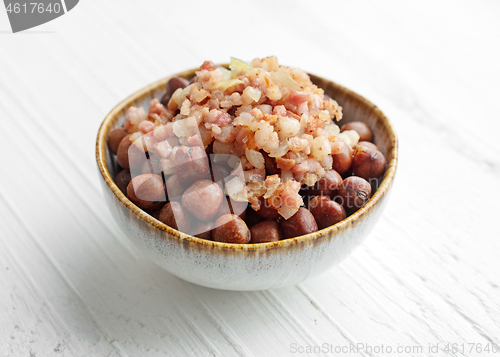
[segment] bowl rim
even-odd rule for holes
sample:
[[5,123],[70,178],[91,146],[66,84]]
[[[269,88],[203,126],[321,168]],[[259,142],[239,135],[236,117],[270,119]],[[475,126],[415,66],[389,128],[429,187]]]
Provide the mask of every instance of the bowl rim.
[[[327,81],[377,112],[378,120],[382,120],[388,131],[391,142],[391,147],[388,153],[392,153],[392,158],[387,164],[387,168],[381,183],[375,193],[366,204],[351,215],[336,224],[309,234],[275,242],[242,244],[226,243],[202,239],[176,230],[156,219],[138,207],[127,198],[114,182],[108,169],[106,154],[107,146],[107,138],[109,131],[113,129],[113,125],[122,111],[128,107],[136,100],[166,85],[167,81],[173,77],[191,77],[200,68],[194,68],[164,78],[154,82],[138,90],[117,104],[105,117],[99,128],[96,140],[96,159],[98,168],[106,184],[118,200],[122,204],[136,216],[150,226],[164,232],[171,238],[212,248],[236,251],[266,251],[296,244],[312,243],[318,238],[333,231],[339,231],[348,227],[365,214],[373,209],[384,194],[388,191],[392,184],[396,172],[398,159],[398,137],[391,122],[377,106],[359,94],[337,83],[313,74],[308,73],[311,77]],[[221,65],[227,68],[227,63]]]

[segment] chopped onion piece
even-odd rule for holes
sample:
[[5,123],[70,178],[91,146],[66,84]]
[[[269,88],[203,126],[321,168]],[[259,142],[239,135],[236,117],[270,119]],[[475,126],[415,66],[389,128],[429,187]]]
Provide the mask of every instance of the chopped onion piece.
[[226,194],[230,196],[233,200],[242,202],[247,201],[246,194],[242,191],[246,188],[245,181],[243,180],[239,177],[234,177],[225,183],[225,188]]
[[172,94],[171,101],[173,101],[179,108],[182,103],[183,103],[190,91],[191,87],[191,85],[190,85],[183,89],[181,88],[179,88]]
[[218,68],[221,70],[224,76],[223,77],[222,81],[227,81],[231,79],[231,71],[223,67]]
[[301,183],[306,185],[309,186],[313,186],[318,180],[318,176],[314,174],[310,173],[305,173]]
[[261,92],[258,88],[248,87],[244,90],[248,90],[248,94],[250,98],[252,98],[255,102],[259,101],[260,98],[262,93]]
[[289,208],[285,206],[282,206],[277,210],[279,213],[285,220],[288,219],[294,215],[298,210],[298,208]]
[[180,138],[181,137],[187,137],[191,136],[192,133],[189,127],[187,119],[180,119],[182,120],[178,120],[173,123],[173,130],[175,135]]
[[307,114],[303,114],[301,115],[300,124],[302,128],[306,128],[308,124],[309,116]]
[[138,131],[134,133],[129,137],[130,141],[134,142],[143,135],[142,134],[140,131]]
[[333,159],[331,155],[327,155],[320,163],[323,168],[327,170],[331,170],[332,168],[333,163]]
[[211,128],[212,134],[212,136],[215,136],[221,133],[222,131],[220,127],[218,125],[212,124]]
[[230,59],[230,64],[229,66],[231,70],[231,73],[235,78],[238,74],[243,73],[252,70],[253,68],[252,64],[246,62],[242,60],[232,57]]
[[238,84],[244,84],[244,82],[238,79],[229,79],[221,84],[218,88],[222,91],[224,91],[229,88]]
[[209,94],[206,90],[202,89],[196,93],[192,98],[194,100],[199,103],[200,102],[204,100],[205,98],[209,96]]
[[245,148],[245,154],[247,158],[251,165],[258,169],[264,169],[265,165],[265,161],[263,156],[260,152],[253,150],[247,148],[246,150]]
[[294,118],[292,118],[284,116],[285,117],[279,117],[278,121],[277,122],[277,126],[276,126],[278,130],[280,140],[284,140],[293,136],[297,135],[300,129],[300,122]]
[[251,196],[257,197],[261,197],[266,192],[266,188],[264,182],[265,181],[259,181],[257,182],[250,182],[246,185],[248,192]]
[[330,122],[332,119],[328,111],[324,110],[321,110],[319,114],[319,119],[325,122],[326,123]]
[[275,72],[271,72],[270,76],[273,82],[281,87],[285,87],[291,89],[289,90],[301,91],[302,89],[288,74],[282,71],[279,71]]
[[269,156],[274,158],[283,156],[289,151],[288,142],[289,141],[285,140],[281,142],[280,141],[279,147],[275,149],[270,151]]
[[346,130],[338,135],[338,137],[344,141],[351,149],[358,143],[360,137],[358,133],[354,130]]
[[235,117],[234,124],[236,125],[247,126],[251,124],[253,122],[254,118],[250,113],[241,113],[236,119]]
[[258,105],[257,108],[264,114],[268,114],[268,115],[272,114],[273,107],[271,105],[267,104],[261,104],[263,105]]
[[325,127],[325,129],[329,134],[330,135],[336,136],[340,133],[340,129],[337,124],[332,123],[331,124],[327,124]]
[[322,137],[320,136],[313,139],[312,152],[312,154],[313,158],[319,161],[322,161],[325,157],[331,153],[331,147],[330,143],[326,137]]

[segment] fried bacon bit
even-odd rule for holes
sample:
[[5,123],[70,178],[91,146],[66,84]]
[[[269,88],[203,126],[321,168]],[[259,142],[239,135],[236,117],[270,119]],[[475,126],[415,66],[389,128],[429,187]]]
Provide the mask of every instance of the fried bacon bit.
[[262,119],[269,123],[269,124],[274,125],[278,120],[278,116],[274,115],[263,114]]
[[215,69],[215,66],[213,62],[211,61],[206,61],[200,66],[200,70],[204,70],[211,71]]
[[155,125],[151,122],[146,120],[147,121],[141,121],[143,122],[139,123],[138,128],[143,134],[145,134],[155,129]]
[[291,169],[292,173],[299,175],[303,174],[309,171],[309,165],[307,160],[305,161],[297,164],[292,168]]
[[287,181],[280,184],[278,187],[268,199],[268,202],[270,206],[278,210],[281,216],[287,219],[297,212],[300,206],[304,205],[302,198],[298,193],[300,189],[301,185],[298,181]]
[[265,183],[266,188],[267,186],[267,191],[264,196],[264,198],[268,198],[271,197],[278,187],[281,181],[279,175],[275,174],[276,175],[271,175],[266,178]]
[[172,152],[172,148],[168,142],[169,141],[162,141],[155,144],[155,148],[157,152],[160,156],[164,158],[168,158]]
[[342,110],[342,109],[336,101],[330,98],[324,101],[323,102],[323,107],[329,112],[332,117],[335,117],[336,121],[337,121],[341,120],[343,115]]
[[256,151],[260,150],[256,143],[255,136],[254,132],[250,132],[252,131],[248,132],[247,140],[246,144],[249,149],[258,150]]
[[[297,210],[303,203],[301,196],[298,193],[300,189],[300,182],[288,181],[282,184],[284,186],[280,195],[282,200],[282,206]],[[290,217],[285,217],[286,219]]]
[[300,121],[301,120],[301,116],[298,115],[289,110],[286,111],[286,116],[293,118],[294,118]]
[[125,130],[127,130],[130,134],[134,133],[138,131],[138,125],[143,121],[148,119],[148,115],[142,107],[130,107],[128,110],[128,114],[127,118],[126,118],[123,126]]
[[301,114],[309,114],[309,108],[307,104],[307,102],[302,102],[297,108],[297,112]]
[[282,157],[277,157],[276,160],[277,167],[282,170],[290,170],[294,167],[296,163],[295,160],[291,159],[281,158]]
[[308,134],[314,135],[316,133],[317,127],[317,121],[313,118],[309,118],[305,132]]
[[249,113],[251,115],[255,118],[257,119],[261,119],[263,116],[263,114],[261,110],[257,108],[253,108]]
[[275,106],[272,113],[274,115],[281,116],[285,116],[287,115],[287,111],[285,107],[282,105],[277,105],[279,106]]
[[157,98],[150,100],[150,105],[148,113],[150,121],[154,116],[154,119],[157,119],[156,115],[158,116],[160,120],[163,124],[172,120],[173,116],[174,116],[172,111],[166,109],[164,105],[159,102]]
[[298,106],[302,103],[307,102],[310,96],[309,93],[305,92],[295,91],[296,90],[291,90],[288,97],[289,102]]
[[293,137],[288,139],[288,145],[291,151],[295,152],[299,152],[306,148],[309,144],[309,142],[307,139],[295,137]]
[[212,110],[219,109],[219,100],[217,99],[210,99],[208,102],[209,109]]
[[217,140],[224,143],[229,143],[235,141],[238,132],[238,128],[231,124],[227,125],[216,131],[214,131],[214,128],[220,128],[216,125],[215,124],[212,128],[212,134],[216,140]]
[[232,119],[230,115],[223,111],[215,109],[212,109],[208,114],[205,119],[205,122],[214,124],[220,127],[223,127],[230,123]]
[[170,122],[169,125],[163,125],[157,126],[154,130],[154,136],[157,141],[161,141],[166,139],[174,134],[173,131],[173,126]]
[[248,141],[247,137],[249,130],[244,127],[241,127],[238,132],[235,139],[237,142],[244,143]]
[[202,146],[204,147],[203,141],[200,135],[199,134],[195,134],[191,136],[187,139],[188,144],[191,146]]
[[309,118],[305,132],[312,135],[317,134],[318,129],[323,129],[325,126],[325,122],[320,119],[317,117],[309,117]]
[[308,173],[313,173],[320,169],[321,169],[321,165],[317,160],[311,159],[307,159],[306,161],[309,167]]

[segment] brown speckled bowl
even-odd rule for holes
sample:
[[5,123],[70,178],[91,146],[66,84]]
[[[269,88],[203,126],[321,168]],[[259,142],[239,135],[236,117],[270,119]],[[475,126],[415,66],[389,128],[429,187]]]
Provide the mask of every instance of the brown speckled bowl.
[[[382,213],[396,172],[398,152],[397,136],[391,123],[375,105],[354,92],[331,81],[312,75],[312,81],[321,87],[343,107],[344,117],[341,123],[357,120],[367,123],[374,133],[375,143],[387,158],[388,166],[380,186],[365,206],[352,215],[335,225],[311,234],[271,243],[257,244],[229,244],[204,240],[178,231],[153,218],[135,205],[123,194],[113,181],[115,162],[108,151],[107,138],[111,130],[122,125],[128,108],[133,105],[147,108],[152,97],[160,98],[170,77],[158,81],[136,92],[117,105],[105,118],[98,132],[96,146],[96,157],[106,201],[114,217],[126,236],[151,259],[169,272],[185,280],[208,287],[231,290],[261,290],[296,284],[325,271],[342,260],[359,245],[368,234]],[[190,79],[196,73],[194,69],[175,75]]]

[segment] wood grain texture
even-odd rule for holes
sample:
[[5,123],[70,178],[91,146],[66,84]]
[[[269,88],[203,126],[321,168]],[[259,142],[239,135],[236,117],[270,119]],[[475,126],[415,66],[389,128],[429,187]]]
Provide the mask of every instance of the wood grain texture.
[[[0,164],[0,356],[276,356],[297,355],[292,346],[347,346],[360,343],[375,346],[422,346],[424,350],[393,355],[448,355],[443,351],[427,353],[428,344],[466,343],[466,351],[447,354],[457,356],[494,356],[499,354],[471,351],[468,344],[500,343],[500,208],[500,151],[497,144],[500,126],[497,103],[500,96],[499,1],[348,2],[250,1],[241,2],[198,2],[132,1],[81,2],[68,14],[27,34],[7,35],[6,15],[0,10]],[[200,65],[206,59],[226,63],[230,55],[245,59],[275,54],[282,63],[296,66],[343,84],[377,104],[393,122],[400,138],[400,162],[393,192],[384,215],[363,245],[338,267],[298,286],[262,292],[241,293],[206,289],[177,279],[138,254],[124,239],[104,204],[94,159],[94,141],[100,122],[114,105],[137,89],[167,75]],[[348,355],[373,356],[382,354],[366,350]]]

